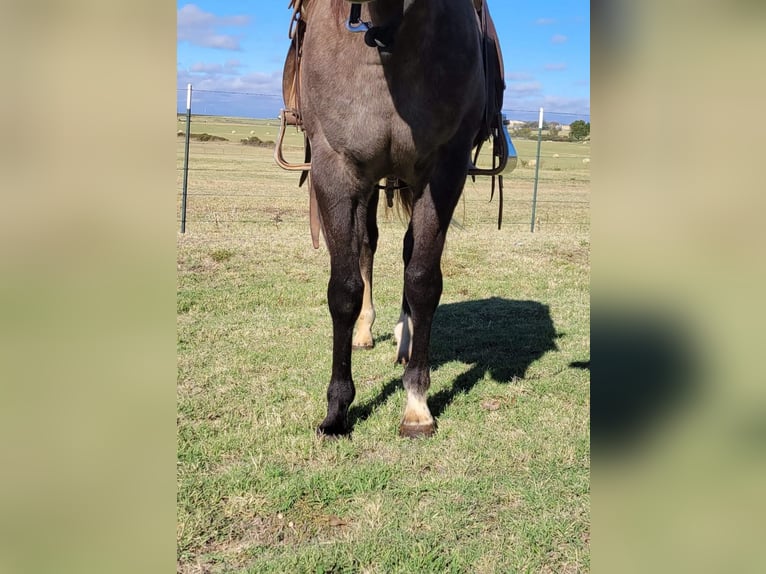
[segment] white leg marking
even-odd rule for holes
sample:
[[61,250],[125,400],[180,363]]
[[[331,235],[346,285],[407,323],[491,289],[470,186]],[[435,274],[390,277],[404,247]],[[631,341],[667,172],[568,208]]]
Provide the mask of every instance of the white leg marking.
[[372,299],[372,294],[369,282],[363,276],[364,290],[362,309],[356,323],[355,333],[352,342],[352,346],[356,348],[372,348],[374,345],[371,329],[375,321],[376,315]]
[[433,424],[434,420],[427,405],[426,399],[425,395],[416,394],[408,390],[407,393],[407,400],[402,425],[428,425]]
[[402,311],[400,315],[399,321],[395,327],[394,333],[397,343],[397,352],[396,363],[406,364],[410,360],[412,349],[412,339],[413,325],[411,317]]

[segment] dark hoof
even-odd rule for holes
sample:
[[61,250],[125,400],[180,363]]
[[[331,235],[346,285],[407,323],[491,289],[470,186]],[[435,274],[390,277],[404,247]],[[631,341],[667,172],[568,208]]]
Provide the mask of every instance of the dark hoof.
[[435,426],[433,423],[427,424],[407,424],[401,423],[399,429],[399,433],[400,437],[416,439],[429,437],[433,435],[435,431]]
[[349,438],[351,436],[348,434],[325,434],[322,430],[318,428],[316,433],[318,438],[321,442],[325,441],[332,442],[338,441],[345,438]]
[[349,436],[350,430],[346,424],[336,424],[332,425],[323,423],[317,428],[316,433],[320,438],[333,439]]

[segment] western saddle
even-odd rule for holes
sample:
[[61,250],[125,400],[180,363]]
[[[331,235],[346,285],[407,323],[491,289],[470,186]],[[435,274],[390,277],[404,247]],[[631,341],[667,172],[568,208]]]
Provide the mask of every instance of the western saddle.
[[[486,103],[483,119],[474,143],[475,153],[468,171],[469,176],[484,175],[492,177],[492,195],[494,195],[495,177],[499,175],[500,211],[498,218],[498,229],[502,221],[502,174],[512,171],[516,165],[516,152],[511,141],[501,112],[505,87],[503,60],[497,33],[486,0],[472,0],[475,8],[477,24],[481,33],[486,96]],[[305,5],[313,0],[290,0],[289,6],[293,11],[289,29],[290,45],[283,69],[283,98],[285,106],[280,113],[281,125],[274,156],[277,164],[284,169],[302,172],[298,186],[304,184],[310,169],[310,143],[305,140],[305,160],[301,163],[293,163],[284,158],[282,148],[286,126],[295,126],[302,131],[300,74],[303,40],[308,23]],[[492,159],[492,168],[480,168],[475,165],[483,143],[492,137],[493,142]],[[393,190],[402,183],[388,179],[385,188],[390,199]],[[312,237],[317,248],[318,225],[312,224]],[[311,207],[315,209],[313,196]]]

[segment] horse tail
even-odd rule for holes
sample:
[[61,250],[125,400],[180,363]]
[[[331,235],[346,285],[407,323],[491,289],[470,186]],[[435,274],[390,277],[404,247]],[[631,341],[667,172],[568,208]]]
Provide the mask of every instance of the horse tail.
[[386,206],[385,215],[387,220],[391,219],[394,213],[400,221],[408,222],[411,219],[413,207],[413,194],[411,188],[404,182],[400,180],[392,178],[388,178],[384,187],[386,194]]
[[[413,194],[411,189],[403,182],[397,180],[401,186],[391,190],[384,186],[387,198],[385,212],[385,220],[390,222],[394,214],[402,222],[409,223],[412,216],[413,204]],[[449,225],[462,229],[463,225],[455,217],[454,213]],[[461,193],[461,199],[463,211],[463,221],[466,217],[465,204],[465,195]]]

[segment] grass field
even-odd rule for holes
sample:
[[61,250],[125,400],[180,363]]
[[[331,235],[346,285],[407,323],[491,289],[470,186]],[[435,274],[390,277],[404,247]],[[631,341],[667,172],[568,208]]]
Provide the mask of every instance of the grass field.
[[[275,167],[271,150],[239,144],[252,131],[262,139],[276,139],[276,121],[194,118],[191,131],[231,137],[232,141],[191,144],[187,233],[178,235],[178,394],[177,529],[178,571],[186,574],[208,572],[583,572],[589,570],[590,505],[589,500],[589,164],[589,145],[544,142],[535,234],[528,232],[534,169],[519,167],[506,182],[504,228],[496,230],[497,197],[489,204],[489,182],[468,183],[442,258],[445,286],[432,337],[432,384],[429,403],[439,423],[433,438],[414,442],[397,437],[404,402],[400,367],[394,364],[393,327],[398,317],[402,285],[401,242],[406,225],[395,216],[380,219],[381,238],[375,267],[376,348],[354,354],[353,372],[358,394],[350,415],[355,427],[350,439],[319,441],[313,431],[323,417],[330,364],[331,324],[326,302],[329,262],[326,248],[312,249],[309,235],[306,190],[297,188],[297,175]],[[515,142],[521,158],[534,159],[535,142]],[[298,157],[299,133],[287,140]],[[183,165],[183,138],[178,138],[178,167]]]

